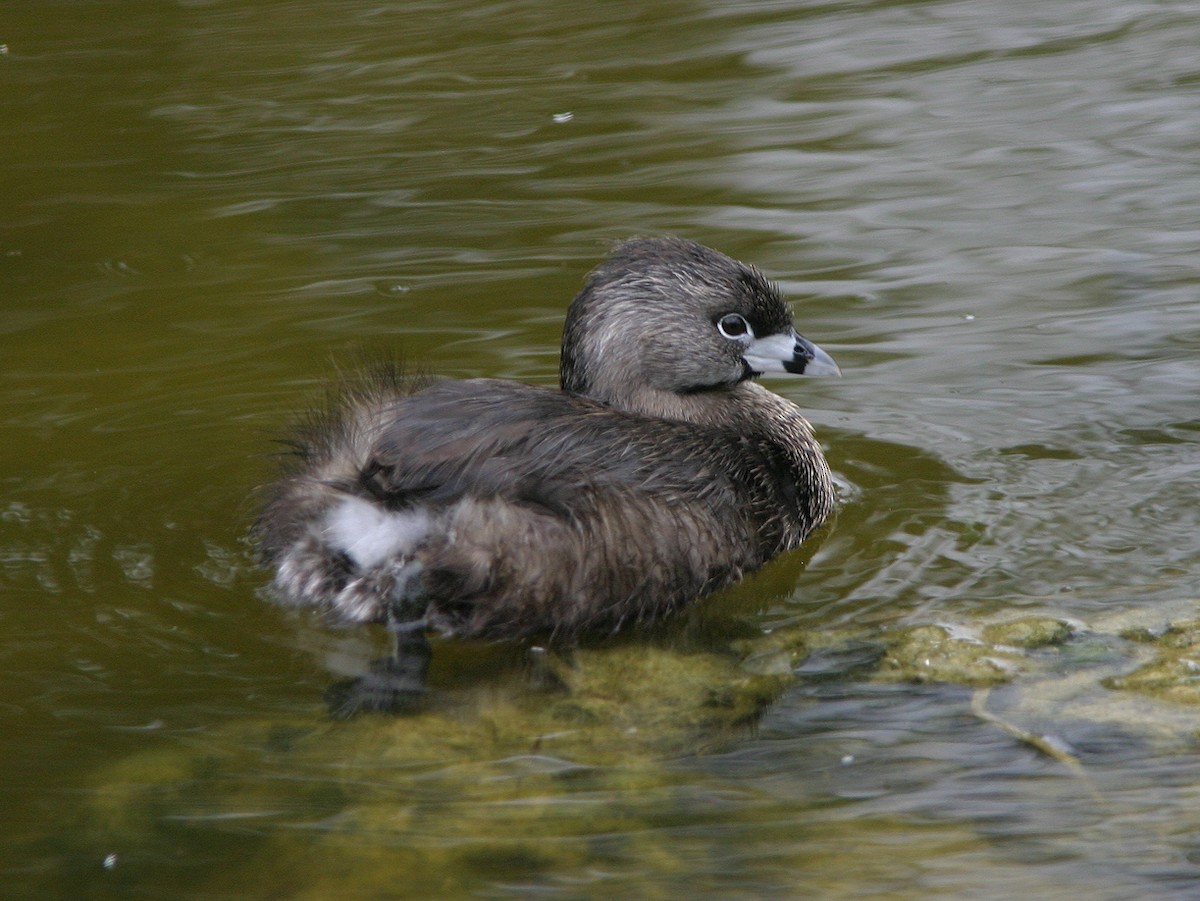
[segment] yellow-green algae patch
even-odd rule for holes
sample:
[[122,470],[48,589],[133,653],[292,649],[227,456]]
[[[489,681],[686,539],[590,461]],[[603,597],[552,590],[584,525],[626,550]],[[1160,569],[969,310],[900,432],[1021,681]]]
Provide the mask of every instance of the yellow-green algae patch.
[[[1198,732],[1193,711],[1177,701],[1194,703],[1200,699],[1200,666],[1194,671],[1188,660],[1200,663],[1200,621],[1183,620],[1165,628],[1152,628],[1142,616],[1098,619],[1099,630],[1062,625],[1062,631],[1070,630],[1064,641],[1042,641],[1060,631],[1050,622],[1029,630],[1022,624],[1018,637],[1033,632],[1035,649],[1019,678],[976,695],[974,708],[980,715],[1058,759],[1070,759],[1086,771],[1087,754],[1096,750],[1156,754],[1195,750]],[[993,640],[1013,641],[1011,637],[985,627],[982,634]]]
[[1024,618],[989,624],[982,631],[982,636],[985,641],[993,644],[1019,648],[1030,649],[1062,645],[1070,639],[1074,631],[1070,625],[1062,620],[1047,616],[1030,616]]
[[1104,684],[1111,689],[1132,691],[1170,701],[1188,704],[1200,704],[1200,619],[1177,622],[1158,632],[1148,629],[1135,629],[1124,632],[1123,637],[1146,645],[1154,650],[1154,657],[1130,673],[1105,679]]
[[[339,723],[321,715],[230,726],[231,733],[173,749],[160,748],[127,758],[100,774],[95,803],[110,824],[129,821],[129,807],[191,806],[188,795],[230,791],[223,802],[247,815],[270,806],[228,773],[256,769],[271,758],[342,784],[353,795],[364,780],[388,782],[393,776],[433,766],[441,779],[451,778],[447,763],[468,769],[482,761],[502,761],[523,756],[559,760],[574,770],[619,762],[627,774],[665,758],[703,750],[741,733],[794,677],[788,668],[765,673],[744,669],[745,654],[675,650],[637,641],[610,646],[547,654],[535,679],[526,669],[514,668],[464,688],[432,689],[430,706],[416,714],[401,716],[370,715]],[[462,771],[473,788],[482,777]],[[246,761],[241,760],[230,748],[245,749]],[[206,747],[222,747],[222,753],[204,751]]]
[[[335,722],[322,715],[233,724],[192,740],[130,756],[97,774],[85,831],[104,836],[105,847],[167,854],[182,832],[199,827],[239,830],[248,836],[243,868],[214,873],[206,891],[233,891],[248,871],[278,887],[286,897],[313,899],[360,891],[374,897],[452,897],[498,882],[632,865],[663,878],[686,871],[692,851],[681,848],[673,827],[695,828],[709,818],[726,819],[720,799],[696,798],[693,783],[669,762],[724,742],[744,732],[793,677],[789,671],[748,672],[743,653],[673,649],[634,641],[611,646],[548,654],[533,668],[514,667],[467,687],[432,689],[429,708],[408,716],[366,716]],[[670,898],[668,878],[659,897]]]
[[944,682],[973,686],[989,686],[1009,681],[1020,671],[1026,658],[1022,654],[994,646],[969,636],[953,634],[948,628],[935,625],[921,625],[890,630],[882,636],[887,651],[881,662],[878,677],[889,681]]
[[[587,898],[586,874],[596,874],[599,888],[615,872],[632,881],[639,897],[670,897],[678,879],[697,886],[696,862],[721,856],[720,840],[706,837],[706,824],[754,833],[757,821],[793,820],[790,804],[768,797],[724,801],[741,787],[714,782],[702,789],[672,761],[740,738],[781,691],[810,671],[822,679],[940,682],[976,687],[976,715],[1079,771],[1078,741],[1159,748],[1194,742],[1195,729],[1178,717],[1187,709],[1110,689],[1134,690],[1172,699],[1192,699],[1195,687],[1185,660],[1200,659],[1200,623],[1183,621],[1164,631],[1087,632],[1052,617],[1029,616],[997,623],[899,626],[880,629],[778,629],[769,634],[728,638],[727,650],[679,649],[635,639],[607,646],[531,655],[532,663],[500,665],[483,677],[435,680],[427,709],[410,715],[331,721],[315,707],[308,715],[244,722],[127,758],[98,774],[87,825],[104,836],[105,847],[168,854],[182,831],[202,825],[250,835],[241,865],[214,874],[205,891],[233,893],[250,872],[292,898],[313,900],[348,891],[370,897],[426,898],[474,895],[495,885],[582,879],[577,896]],[[818,868],[832,838],[828,824],[795,844],[779,874]],[[879,820],[877,827],[888,868],[902,867],[914,848],[893,855],[887,850],[912,831],[912,824]],[[977,842],[968,832],[951,829],[926,837],[952,846]],[[869,844],[871,833],[857,821],[839,841]],[[780,876],[772,889],[785,894],[797,888]]]

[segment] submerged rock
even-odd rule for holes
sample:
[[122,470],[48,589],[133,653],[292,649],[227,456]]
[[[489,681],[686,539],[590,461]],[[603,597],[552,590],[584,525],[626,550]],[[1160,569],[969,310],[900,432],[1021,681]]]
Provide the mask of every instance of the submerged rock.
[[883,635],[887,651],[880,665],[879,678],[896,681],[931,682],[948,682],[971,686],[988,686],[1010,681],[1023,668],[1024,656],[1011,650],[1005,650],[966,635],[956,635],[943,626],[924,625],[897,629]]
[[1148,629],[1127,630],[1122,637],[1147,645],[1154,650],[1154,657],[1131,672],[1104,680],[1104,685],[1111,689],[1137,692],[1169,701],[1187,704],[1200,704],[1200,620],[1180,621],[1158,632]]
[[[620,761],[623,769],[656,768],[656,761],[709,749],[743,733],[794,677],[789,666],[765,666],[753,642],[730,651],[682,650],[633,641],[608,646],[537,654],[533,666],[511,668],[464,687],[435,689],[428,707],[409,716],[364,716],[348,721],[332,721],[322,716],[231,724],[223,734],[209,734],[202,745],[162,747],[125,758],[99,774],[91,810],[108,831],[123,832],[145,830],[166,810],[222,809],[231,817],[256,817],[269,808],[261,781],[239,775],[247,757],[249,773],[276,763],[317,776],[310,800],[316,809],[337,808],[359,793],[363,781],[380,784],[406,780],[422,769],[432,768],[441,780],[465,779],[463,790],[477,786],[480,774],[472,769],[518,759],[556,761],[548,769],[572,773]],[[298,791],[308,784],[297,779]]]
[[[165,859],[191,829],[235,833],[243,864],[212,875],[203,890],[231,896],[250,873],[291,897],[316,899],[352,889],[367,897],[426,897],[475,894],[490,885],[613,867],[644,867],[665,875],[689,866],[670,836],[671,823],[694,826],[730,787],[700,798],[675,760],[744,739],[761,714],[789,685],[868,681],[938,683],[970,687],[974,715],[1081,774],[1086,791],[1088,763],[1102,757],[1134,758],[1195,745],[1193,704],[1200,701],[1200,621],[1182,620],[1163,630],[1115,623],[1089,630],[1050,616],[1028,616],[991,623],[920,624],[878,628],[780,628],[766,634],[719,628],[725,648],[668,647],[643,638],[565,652],[498,653],[469,673],[448,654],[424,708],[406,716],[372,715],[334,722],[315,706],[291,716],[233,723],[125,758],[97,773],[84,824],[69,833],[89,837],[81,855],[99,861],[117,852],[116,879],[134,855]],[[779,819],[793,814],[763,799],[763,816]],[[906,835],[911,823],[881,823],[886,834]],[[962,705],[965,693],[950,691],[945,697]],[[720,854],[718,843],[696,854]],[[812,835],[815,850],[828,836]]]
[[985,626],[982,632],[983,639],[990,643],[1028,649],[1063,645],[1070,639],[1074,631],[1071,625],[1062,620],[1047,616],[1032,616]]

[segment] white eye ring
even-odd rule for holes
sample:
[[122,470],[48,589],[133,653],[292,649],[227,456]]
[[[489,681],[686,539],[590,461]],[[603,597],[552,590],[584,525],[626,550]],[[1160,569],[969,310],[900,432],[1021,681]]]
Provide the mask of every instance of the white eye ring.
[[746,319],[739,314],[731,313],[723,315],[715,324],[720,334],[727,339],[736,340],[748,338],[754,339],[753,331]]

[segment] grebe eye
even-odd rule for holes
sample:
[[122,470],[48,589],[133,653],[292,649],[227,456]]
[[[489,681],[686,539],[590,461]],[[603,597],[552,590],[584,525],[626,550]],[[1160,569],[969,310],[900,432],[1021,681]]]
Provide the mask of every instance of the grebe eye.
[[730,339],[738,339],[753,334],[749,324],[745,318],[739,314],[732,313],[722,316],[717,322],[717,328],[721,335]]

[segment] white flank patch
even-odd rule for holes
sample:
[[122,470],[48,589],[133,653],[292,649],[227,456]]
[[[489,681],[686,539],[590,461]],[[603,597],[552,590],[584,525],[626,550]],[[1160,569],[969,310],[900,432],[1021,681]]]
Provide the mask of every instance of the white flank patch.
[[343,551],[361,568],[371,568],[395,557],[409,554],[429,532],[430,517],[426,509],[420,507],[398,512],[387,511],[362,498],[348,497],[329,512],[325,526],[325,537],[330,545]]

